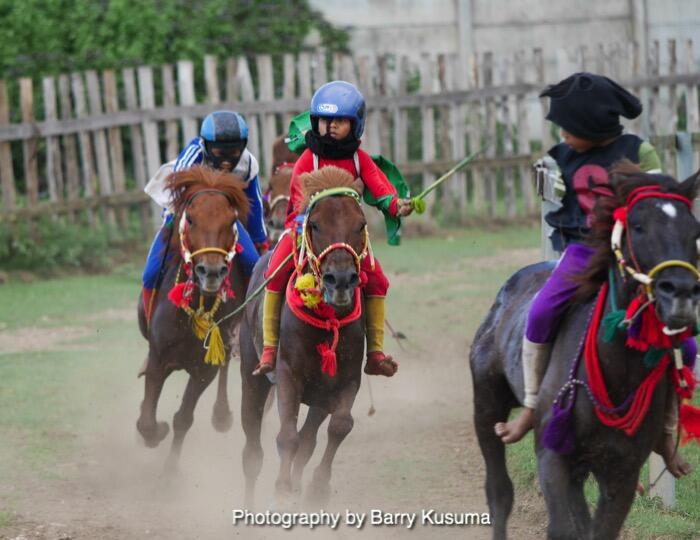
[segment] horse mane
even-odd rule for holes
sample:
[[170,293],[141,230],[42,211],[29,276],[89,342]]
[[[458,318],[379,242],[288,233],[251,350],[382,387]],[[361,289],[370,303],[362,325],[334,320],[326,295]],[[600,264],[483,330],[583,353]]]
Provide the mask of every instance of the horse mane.
[[176,215],[181,215],[194,194],[206,190],[215,190],[223,192],[233,206],[237,209],[240,221],[245,225],[250,209],[250,204],[247,196],[244,191],[245,185],[243,178],[238,175],[221,171],[204,166],[197,166],[173,173],[167,178],[167,187],[172,194],[173,200],[172,204]]
[[315,171],[302,174],[300,180],[303,195],[298,204],[297,211],[302,212],[307,208],[310,200],[315,194],[321,191],[332,188],[350,188],[359,192],[358,188],[352,175],[347,171],[341,168],[334,166],[325,166]]
[[610,267],[615,264],[615,257],[611,247],[611,236],[614,223],[613,213],[618,208],[626,205],[627,198],[634,189],[647,185],[659,185],[661,192],[683,195],[691,200],[695,198],[696,186],[694,180],[680,183],[670,176],[661,174],[649,174],[644,172],[635,164],[628,160],[623,160],[616,163],[610,171],[610,183],[612,190],[611,195],[599,197],[593,209],[593,223],[587,244],[596,249],[584,273],[575,279],[580,285],[575,295],[577,301],[584,301],[594,296],[599,290],[602,284],[607,280]]

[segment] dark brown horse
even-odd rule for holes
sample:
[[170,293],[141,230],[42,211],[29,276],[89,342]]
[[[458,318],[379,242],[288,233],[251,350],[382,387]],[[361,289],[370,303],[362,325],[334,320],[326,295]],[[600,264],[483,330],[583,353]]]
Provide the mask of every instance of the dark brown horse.
[[268,237],[271,243],[275,244],[284,230],[284,226],[287,214],[293,166],[299,155],[290,151],[284,141],[285,137],[281,136],[276,139],[273,145],[273,161],[269,183],[264,200],[266,225],[268,229]]
[[[139,326],[150,345],[145,367],[145,393],[137,428],[148,447],[156,447],[169,432],[168,423],[156,421],[157,404],[165,380],[174,370],[185,369],[190,376],[180,407],[173,417],[174,436],[168,462],[170,468],[177,464],[183,440],[193,421],[193,412],[199,398],[219,371],[220,375],[217,397],[211,422],[218,431],[227,431],[233,422],[226,392],[228,360],[231,350],[231,334],[240,318],[230,318],[219,326],[224,346],[223,363],[206,362],[203,341],[194,334],[191,316],[185,309],[202,307],[205,312],[211,312],[215,304],[219,305],[212,318],[217,320],[231,312],[242,303],[245,292],[242,272],[235,256],[238,221],[247,218],[249,205],[241,180],[235,176],[203,167],[194,168],[172,174],[167,183],[173,196],[175,215],[163,280],[152,307],[150,321],[146,320],[143,303],[139,301]],[[167,296],[177,281],[186,283],[188,266],[191,274],[191,298],[184,309],[175,306]],[[230,289],[234,296],[221,303],[221,297]],[[212,346],[213,334],[206,340]]]
[[[317,346],[331,338],[331,332],[313,327],[296,317],[285,303],[281,316],[279,353],[275,373],[281,427],[276,441],[281,462],[275,493],[282,499],[299,489],[304,468],[314,452],[318,428],[330,413],[328,443],[321,462],[314,472],[307,496],[310,501],[324,503],[329,495],[332,463],[338,447],[353,427],[352,406],[360,386],[365,337],[365,325],[363,316],[340,329],[337,347],[337,374],[331,376],[323,372]],[[364,252],[367,245],[365,218],[354,191],[347,189],[354,185],[353,179],[348,173],[334,167],[326,167],[301,177],[308,200],[313,194],[320,193],[310,209],[306,228],[309,240],[307,247],[313,255],[325,252],[316,268],[325,302],[333,308],[339,320],[354,310],[357,287],[360,283],[359,269],[356,255]],[[263,455],[260,439],[261,420],[265,401],[272,384],[266,376],[252,376],[262,348],[262,302],[259,298],[247,307],[240,333],[242,393],[241,421],[246,435],[246,442],[243,454],[243,466],[246,479],[246,502],[249,507],[254,504],[254,487],[261,468]],[[256,266],[249,289],[253,290],[262,282],[267,260],[265,256]],[[297,422],[301,402],[309,406],[305,423],[299,432]],[[323,197],[324,190],[337,187],[345,188],[346,194]],[[335,249],[341,243],[347,247]]]
[[[595,294],[613,271],[617,306],[627,306],[638,291],[639,283],[629,278],[622,280],[611,246],[613,210],[626,204],[627,197],[635,188],[646,185],[659,185],[658,192],[679,194],[691,200],[696,196],[697,176],[679,184],[670,177],[644,174],[627,165],[618,168],[612,176],[613,196],[600,199],[597,207],[593,243],[598,248],[582,281],[578,303],[572,305],[560,324],[547,371],[541,387],[536,411],[535,434],[540,483],[549,515],[547,534],[551,539],[612,539],[617,537],[632,504],[641,467],[661,437],[667,398],[671,399],[670,374],[655,388],[647,415],[638,430],[631,436],[599,422],[587,393],[580,387],[573,409],[574,444],[572,453],[564,455],[543,447],[543,433],[552,416],[552,403],[567,380],[589,322]],[[504,444],[494,431],[494,424],[507,420],[512,409],[523,402],[523,383],[520,350],[527,312],[532,299],[551,272],[551,264],[543,263],[521,269],[504,284],[473,342],[470,360],[474,389],[474,420],[480,446],[486,465],[486,493],[493,523],[493,538],[506,538],[506,523],[513,504],[513,487],[506,468]],[[696,265],[697,256],[696,240],[700,232],[700,225],[684,202],[656,197],[643,200],[630,209],[623,241],[623,256],[629,262],[635,257],[642,272],[647,273],[664,261],[682,262],[660,271],[651,284],[659,320],[670,329],[695,325],[700,289],[696,273],[682,264]],[[621,404],[638,388],[649,372],[643,361],[643,353],[628,348],[621,333],[611,343],[603,340],[603,330],[598,330],[597,341],[601,368],[611,400],[615,405]],[[583,490],[584,482],[591,473],[597,482],[600,495],[595,515],[591,518]],[[582,361],[574,374],[579,381],[590,382]],[[612,295],[608,295],[605,313],[610,313]]]

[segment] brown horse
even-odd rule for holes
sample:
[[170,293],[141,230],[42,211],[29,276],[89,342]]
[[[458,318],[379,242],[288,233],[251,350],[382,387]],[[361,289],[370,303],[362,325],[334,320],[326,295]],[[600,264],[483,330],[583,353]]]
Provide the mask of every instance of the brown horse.
[[[185,369],[190,376],[180,407],[173,419],[174,436],[167,464],[169,468],[176,467],[184,438],[193,421],[193,412],[199,398],[219,371],[220,375],[217,396],[211,421],[218,431],[227,431],[233,422],[226,392],[228,363],[231,347],[231,334],[240,317],[227,319],[219,326],[224,348],[223,359],[206,363],[203,342],[193,331],[190,305],[199,306],[219,320],[242,303],[245,293],[243,275],[235,257],[238,221],[247,218],[249,204],[240,178],[204,167],[195,167],[171,175],[168,180],[175,212],[174,226],[179,234],[171,234],[163,281],[152,306],[149,321],[140,300],[138,313],[140,329],[150,345],[145,367],[145,393],[137,428],[148,447],[156,447],[169,432],[168,423],[156,421],[157,404],[165,380],[174,370]],[[179,281],[185,309],[176,306],[167,296]],[[207,340],[212,347],[213,332]],[[187,301],[189,286],[191,298]]]
[[268,236],[271,243],[275,244],[284,230],[284,226],[287,214],[293,166],[299,155],[290,151],[284,141],[284,136],[279,136],[273,144],[273,161],[268,188],[265,194],[264,205],[266,225],[269,231]]
[[[614,193],[599,200],[595,216],[595,233],[591,241],[597,250],[582,280],[579,302],[572,305],[560,324],[551,357],[540,391],[535,419],[535,435],[540,484],[546,502],[549,518],[547,537],[553,539],[583,539],[610,540],[617,538],[634,498],[640,469],[661,437],[667,400],[671,391],[671,369],[662,373],[661,383],[652,390],[648,412],[632,435],[601,423],[593,407],[588,365],[591,355],[583,355],[583,339],[591,319],[595,295],[610,278],[616,294],[608,294],[601,314],[609,314],[616,306],[628,306],[640,291],[639,281],[617,271],[618,264],[611,243],[615,208],[629,208],[619,255],[622,261],[634,261],[640,279],[647,277],[657,316],[667,329],[694,328],[700,292],[700,285],[695,267],[698,255],[696,240],[700,234],[700,226],[688,206],[698,191],[697,175],[680,184],[668,176],[644,174],[629,164],[613,169],[612,184]],[[520,348],[529,304],[553,268],[548,262],[523,268],[506,281],[487,317],[478,330],[471,349],[470,362],[474,388],[474,421],[480,446],[486,465],[486,490],[495,539],[506,539],[506,526],[513,502],[513,488],[506,466],[504,442],[494,433],[493,425],[507,420],[512,409],[521,404],[524,395]],[[612,403],[618,405],[620,417],[651,370],[645,365],[643,353],[628,347],[622,332],[606,341],[601,327],[592,334],[593,349],[600,353],[598,364]],[[558,434],[547,427],[553,416],[552,405],[562,389],[580,387],[569,412],[567,429],[559,432],[572,436],[568,450],[543,444]],[[585,481],[591,473],[597,482],[600,494],[595,515],[591,517],[583,489]],[[630,195],[650,185],[648,197],[632,206]]]
[[[276,495],[283,499],[300,486],[303,471],[315,448],[318,428],[330,413],[328,443],[320,465],[316,468],[307,496],[310,501],[323,503],[329,498],[331,466],[338,447],[354,426],[351,409],[360,385],[365,338],[365,325],[363,315],[339,329],[336,353],[337,373],[333,376],[323,372],[317,345],[330,341],[331,333],[302,322],[285,303],[281,316],[279,353],[274,374],[276,380],[281,427],[276,440],[281,463],[276,485]],[[357,307],[353,300],[360,301],[357,289],[360,283],[358,255],[367,252],[366,221],[357,197],[353,178],[346,172],[334,167],[325,167],[317,171],[303,175],[301,179],[308,200],[316,193],[308,210],[306,228],[310,258],[320,254],[315,268],[325,302],[332,307],[338,320],[344,318]],[[243,455],[243,466],[246,479],[246,502],[249,507],[253,506],[255,484],[262,466],[263,453],[260,441],[261,420],[265,401],[272,384],[268,377],[252,375],[262,349],[262,301],[258,299],[248,306],[242,323],[240,336],[242,392],[241,422],[247,437]],[[262,281],[268,257],[264,257],[255,268],[249,290],[256,288]],[[297,422],[301,402],[309,406],[305,423],[299,432]],[[324,191],[330,188],[345,188],[344,194],[324,197]]]

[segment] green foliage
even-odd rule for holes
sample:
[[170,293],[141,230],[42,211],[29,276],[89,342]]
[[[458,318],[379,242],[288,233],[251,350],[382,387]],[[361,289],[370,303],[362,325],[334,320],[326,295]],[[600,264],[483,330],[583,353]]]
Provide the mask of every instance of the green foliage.
[[266,1],[249,0],[0,0],[0,78],[54,74],[75,70],[112,68],[128,65],[158,64],[185,59],[198,59],[207,54],[225,57],[248,53],[294,53],[302,49],[304,40],[313,29],[317,31],[323,44],[331,51],[345,50],[348,39],[347,33],[332,26],[310,7],[307,0]]
[[54,221],[47,217],[32,225],[26,224],[0,228],[0,269],[13,270],[28,270],[40,274],[47,275],[58,269],[77,268],[88,271],[98,271],[106,269],[111,257],[119,252],[119,247],[126,243],[133,243],[137,233],[132,226],[124,232],[108,231],[102,228],[87,227],[83,224],[64,221]]

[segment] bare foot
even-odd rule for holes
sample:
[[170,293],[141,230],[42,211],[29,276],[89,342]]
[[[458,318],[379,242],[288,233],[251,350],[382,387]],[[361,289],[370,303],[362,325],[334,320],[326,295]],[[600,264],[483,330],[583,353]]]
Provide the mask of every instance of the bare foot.
[[656,447],[655,452],[661,455],[665,463],[668,470],[674,477],[678,478],[690,474],[693,470],[691,465],[686,461],[677,449],[674,435],[670,434],[665,434],[662,442]]
[[534,425],[534,409],[525,407],[517,418],[506,423],[502,422],[497,423],[494,427],[495,434],[500,437],[503,443],[508,444],[514,443],[520,441]]

